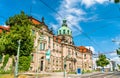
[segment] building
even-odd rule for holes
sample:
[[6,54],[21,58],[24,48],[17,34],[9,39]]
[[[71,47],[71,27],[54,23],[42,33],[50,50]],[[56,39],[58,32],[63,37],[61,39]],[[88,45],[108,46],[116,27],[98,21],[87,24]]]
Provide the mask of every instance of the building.
[[[84,47],[85,46],[81,46],[79,47],[74,45],[73,36],[72,38],[72,33],[71,29],[67,26],[67,20],[64,19],[62,25],[58,30],[56,35],[53,34],[52,30],[50,30],[46,24],[45,25],[44,18],[42,18],[42,22],[31,17],[30,16],[30,20],[37,26],[34,26],[32,31],[35,36],[34,43],[34,50],[32,54],[33,59],[32,60],[30,70],[32,72],[36,72],[36,71],[40,72],[55,71],[63,71],[66,66],[66,68],[67,72],[76,71],[77,68],[80,68],[86,70],[92,70],[92,52],[91,50]],[[51,54],[50,56],[50,60],[46,60],[46,52],[49,50]]]
[[[76,68],[81,68],[83,70],[92,70],[92,52],[91,50],[86,48],[83,46],[79,46],[79,47],[74,45],[73,36],[72,38],[72,33],[71,29],[67,26],[67,20],[64,19],[62,24],[60,28],[58,30],[56,35],[53,34],[52,29],[49,29],[47,25],[45,24],[44,19],[43,17],[42,20],[43,21],[40,21],[34,18],[30,17],[29,18],[34,24],[34,26],[32,26],[32,34],[35,36],[34,41],[34,49],[31,55],[32,56],[31,63],[29,71],[32,72],[37,72],[35,71],[42,72],[48,72],[59,71],[63,71],[65,68],[67,72],[74,72],[78,69]],[[9,31],[10,29],[10,27],[6,27],[0,26],[0,33],[4,32],[2,31],[4,30]],[[10,57],[8,63],[6,66],[6,71],[11,64],[12,66],[12,62]],[[50,54],[50,60],[46,59],[46,54],[49,50]]]
[[85,48],[87,47],[81,46],[78,48],[80,49],[80,53],[82,53],[82,62],[81,66],[82,64],[82,69],[87,70],[92,70],[93,64],[92,56],[92,52],[89,47],[89,49]]
[[5,31],[9,32],[10,27],[8,26],[0,26],[0,32],[1,34],[4,30]]

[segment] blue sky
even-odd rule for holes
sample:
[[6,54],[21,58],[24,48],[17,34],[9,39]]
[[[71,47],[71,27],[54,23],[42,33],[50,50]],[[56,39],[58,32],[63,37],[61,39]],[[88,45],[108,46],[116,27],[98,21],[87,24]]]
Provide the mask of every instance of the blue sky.
[[[73,33],[73,37],[75,44],[75,45],[79,46],[81,45],[86,46],[90,46],[95,49],[94,50],[95,52],[93,53],[98,53],[98,51],[102,53],[106,53],[115,51],[115,49],[119,47],[117,43],[113,43],[111,39],[120,40],[120,23],[119,25],[120,19],[120,4],[116,4],[111,0],[112,1],[106,0],[0,0],[0,25],[4,25],[6,20],[11,16],[20,13],[21,9],[22,10],[27,14],[32,16],[37,19],[41,21],[41,17],[44,16],[45,20],[45,22],[48,26],[49,28],[53,27],[54,28],[54,32],[56,32],[58,28],[60,28],[62,21],[62,19],[66,18],[68,22],[67,22],[69,27],[72,29]],[[110,53],[105,55],[114,60],[118,60],[118,58],[115,53]]]

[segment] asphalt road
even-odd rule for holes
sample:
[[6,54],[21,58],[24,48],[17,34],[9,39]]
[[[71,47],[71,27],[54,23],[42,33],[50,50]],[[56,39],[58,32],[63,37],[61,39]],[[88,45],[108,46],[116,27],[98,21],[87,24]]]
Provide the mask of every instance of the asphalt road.
[[120,72],[111,72],[107,73],[98,73],[85,76],[81,76],[83,75],[79,76],[69,77],[70,78],[120,78]]

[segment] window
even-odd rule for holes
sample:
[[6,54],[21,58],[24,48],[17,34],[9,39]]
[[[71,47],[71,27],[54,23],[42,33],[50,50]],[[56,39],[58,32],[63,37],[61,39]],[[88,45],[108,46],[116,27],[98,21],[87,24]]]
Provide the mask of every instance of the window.
[[69,34],[69,30],[67,30],[68,35]]
[[45,43],[40,43],[40,50],[45,50]]
[[86,54],[84,54],[84,59],[86,59]]
[[54,49],[55,45],[53,42],[53,47]]
[[48,41],[50,44],[50,37],[48,37]]
[[61,34],[61,30],[59,30],[59,34]]
[[31,54],[31,60],[33,63],[33,54]]
[[43,43],[43,50],[45,50],[45,43]]
[[65,30],[63,30],[63,34],[65,34]]
[[40,50],[42,50],[43,49],[42,44],[41,42],[40,44]]

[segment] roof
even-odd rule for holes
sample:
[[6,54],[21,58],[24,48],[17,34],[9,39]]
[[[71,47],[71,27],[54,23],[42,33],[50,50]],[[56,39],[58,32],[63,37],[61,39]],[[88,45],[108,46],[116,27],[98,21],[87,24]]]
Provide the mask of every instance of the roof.
[[0,26],[0,34],[3,30],[8,31],[10,30],[10,26]]
[[54,36],[54,41],[58,41],[56,42],[61,43],[62,40],[57,36]]
[[80,52],[85,53],[90,52],[92,51],[83,46],[80,46],[78,47]]
[[32,17],[29,17],[29,19],[33,22],[31,23],[38,25],[36,24],[41,24],[43,23],[38,20]]
[[9,30],[10,28],[10,26],[0,26],[0,29],[5,30]]
[[58,30],[58,35],[70,35],[71,37],[72,33],[72,32],[70,28],[68,27],[66,21],[68,21],[64,19],[63,21],[62,28],[61,26]]

